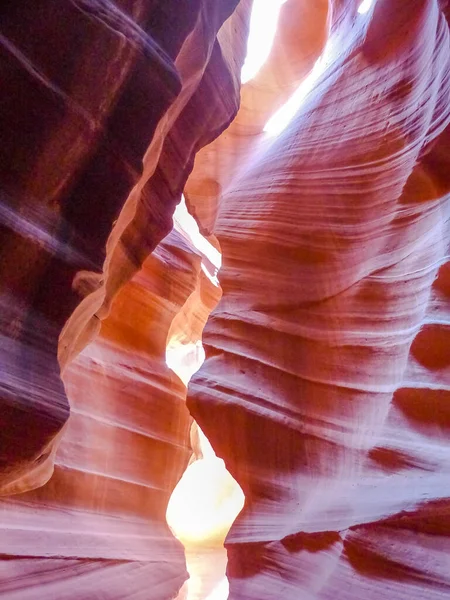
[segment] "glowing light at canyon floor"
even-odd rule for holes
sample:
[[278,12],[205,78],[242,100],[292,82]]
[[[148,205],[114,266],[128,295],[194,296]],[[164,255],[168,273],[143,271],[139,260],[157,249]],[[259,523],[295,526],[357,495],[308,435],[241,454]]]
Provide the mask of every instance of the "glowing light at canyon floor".
[[217,457],[203,432],[199,428],[200,448],[203,457],[191,463],[183,475],[172,495],[167,511],[167,521],[179,539],[186,546],[204,543],[212,544],[217,546],[222,544],[231,525],[243,507],[244,497],[241,489],[226,469],[223,461]]
[[246,58],[241,73],[241,81],[243,84],[254,78],[266,61],[270,53],[276,33],[280,8],[287,0],[254,0],[252,10],[251,16]]
[[[173,492],[166,513],[167,522],[176,536],[185,545],[187,565],[190,576],[179,597],[188,600],[226,600],[228,593],[228,581],[225,576],[226,558],[223,542],[231,526],[244,505],[244,495],[240,487],[227,470],[223,461],[217,457],[210,443],[198,425],[194,423],[192,436],[194,453],[197,459],[190,463]],[[202,269],[211,284],[215,286],[220,285],[217,276],[221,263],[221,254],[200,232],[195,219],[189,214],[183,198],[174,215],[174,228],[202,257]],[[180,378],[186,386],[193,375],[201,366],[205,358],[203,346],[200,339],[190,339],[188,333],[181,331],[169,336],[166,348],[166,363]],[[187,323],[186,331],[191,331]]]

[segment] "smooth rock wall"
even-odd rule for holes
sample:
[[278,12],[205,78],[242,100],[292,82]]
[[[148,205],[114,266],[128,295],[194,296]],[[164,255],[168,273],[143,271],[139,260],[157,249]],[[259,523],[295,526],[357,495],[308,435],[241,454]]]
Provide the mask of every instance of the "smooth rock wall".
[[[166,346],[177,314],[189,311],[189,334],[199,336],[220,289],[212,290],[200,268],[202,258],[180,233],[172,230],[172,216],[197,150],[224,130],[239,108],[239,75],[246,44],[234,51],[231,34],[245,41],[250,7],[246,1],[217,35],[238,1],[144,2],[7,3],[0,8],[3,87],[0,114],[3,136],[0,178],[2,184],[1,213],[2,361],[1,429],[0,508],[0,597],[8,598],[93,599],[174,598],[186,578],[184,550],[166,525],[166,509],[171,494],[191,455],[189,437],[192,420],[185,406],[186,387],[166,365]],[[198,297],[195,308],[191,296]]]
[[409,2],[378,0],[367,14],[358,14],[356,2],[334,2],[329,36],[327,68],[284,131],[263,143],[222,194],[215,230],[224,257],[220,278],[224,296],[207,323],[204,335],[207,361],[191,382],[188,408],[246,494],[246,504],[227,537],[230,599],[321,598],[446,598],[450,592],[449,568],[450,442],[447,420],[449,398],[449,295],[445,284],[448,272],[450,163],[449,145],[450,53],[448,24],[438,2],[427,0]]

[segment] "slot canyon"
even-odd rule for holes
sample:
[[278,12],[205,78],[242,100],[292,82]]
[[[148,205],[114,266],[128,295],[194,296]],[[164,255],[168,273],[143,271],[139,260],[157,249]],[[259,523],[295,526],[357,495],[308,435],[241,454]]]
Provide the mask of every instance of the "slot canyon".
[[0,600],[449,600],[450,588],[450,0],[0,0]]

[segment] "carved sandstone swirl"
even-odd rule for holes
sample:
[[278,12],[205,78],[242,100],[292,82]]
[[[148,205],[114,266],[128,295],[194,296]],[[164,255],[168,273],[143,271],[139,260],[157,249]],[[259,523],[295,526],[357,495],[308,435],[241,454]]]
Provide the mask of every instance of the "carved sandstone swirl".
[[[145,262],[142,269],[119,292],[98,337],[65,370],[64,381],[71,406],[71,414],[56,455],[54,475],[44,487],[0,501],[0,554],[0,596],[11,600],[42,597],[88,600],[96,596],[109,599],[138,598],[160,600],[173,598],[187,577],[183,547],[173,537],[166,523],[166,510],[170,496],[191,455],[189,437],[192,420],[185,405],[186,387],[165,363],[168,338],[188,349],[199,339],[208,315],[217,303],[220,291],[201,269],[202,258],[187,236],[174,229]],[[189,364],[190,354],[186,352],[182,354]]]
[[[194,162],[196,152],[222,132],[236,114],[239,101],[239,86],[238,71],[243,59],[238,52],[231,66],[224,55],[219,39],[205,34],[212,26],[214,33],[237,4],[238,0],[229,0],[228,4],[205,2],[199,8],[194,28],[182,47],[175,61],[175,65],[182,81],[182,88],[180,94],[159,123],[151,143],[144,156],[143,174],[130,194],[107,242],[102,285],[77,308],[62,331],[58,352],[59,361],[63,370],[69,360],[94,337],[98,331],[100,321],[108,315],[112,300],[118,291],[141,267],[145,259],[172,229],[172,216]],[[240,19],[241,35],[245,35],[246,19]],[[244,7],[248,13],[248,2],[243,2]],[[224,42],[229,41],[229,36],[225,36]]]
[[100,334],[71,364],[65,372],[64,381],[71,406],[71,414],[56,455],[54,473],[49,482],[41,488],[3,500],[0,504],[0,598],[34,599],[44,596],[57,599],[86,600],[96,597],[121,600],[125,598],[148,598],[150,588],[152,598],[163,600],[173,597],[187,577],[183,547],[173,537],[166,524],[165,513],[169,498],[190,457],[188,440],[191,421],[185,405],[185,388],[164,362],[167,335],[172,321],[195,288],[200,263],[199,258],[187,253],[179,237],[172,233],[165,243],[145,262],[142,270],[122,289]]
[[[60,330],[80,299],[72,289],[73,277],[79,269],[101,270],[107,236],[129,190],[140,176],[142,154],[151,139],[157,123],[180,91],[181,82],[168,52],[176,53],[176,48],[158,46],[155,37],[159,37],[153,2],[124,2],[119,6],[106,2],[44,1],[39,3],[7,2],[0,7],[0,63],[2,86],[0,118],[2,135],[0,163],[1,202],[1,252],[0,271],[2,318],[0,347],[2,368],[1,404],[2,410],[0,484],[1,494],[12,493],[44,483],[50,475],[55,438],[68,416],[68,405],[59,376],[56,352]],[[151,116],[126,109],[136,95],[153,107]],[[178,43],[189,33],[193,23],[187,21],[179,26],[172,39]],[[125,130],[130,132],[128,144],[122,144]]]
[[[177,2],[84,0],[64,2],[58,1],[3,3],[1,8],[0,57],[3,84],[1,112],[2,144],[0,161],[1,205],[2,364],[7,366],[2,372],[1,494],[11,494],[41,485],[50,477],[57,437],[68,415],[68,404],[60,380],[56,353],[61,329],[80,301],[72,285],[76,273],[87,272],[77,278],[77,288],[96,290],[81,306],[65,329],[58,351],[62,368],[99,332],[99,320],[106,316],[117,290],[139,270],[145,258],[171,229],[171,217],[198,148],[218,134],[238,110],[238,79],[223,55],[217,32],[238,3],[234,0],[223,2]],[[105,242],[118,215],[116,225],[105,250]],[[31,104],[23,98],[34,98]]]
[[[66,328],[60,345],[65,384],[72,412],[55,460],[55,474],[45,486],[0,502],[0,593],[5,599],[45,597],[74,600],[144,598],[166,599],[175,596],[186,576],[184,553],[167,528],[165,517],[168,499],[188,460],[190,416],[184,404],[185,387],[164,363],[168,335],[181,330],[182,326],[172,327],[179,313],[189,313],[189,335],[198,336],[220,290],[210,292],[200,268],[200,255],[175,232],[160,244],[198,147],[224,128],[238,108],[238,73],[244,58],[228,47],[226,61],[221,54],[230,37],[222,33],[220,42],[215,41],[216,29],[231,10],[232,3],[198,2],[175,7],[169,3],[147,6],[153,10],[145,23],[174,59],[182,82],[176,110],[161,117],[158,134],[147,138],[152,121],[148,110],[158,107],[146,91],[148,86],[162,100],[146,54],[139,55],[143,70],[127,77],[136,79],[117,114],[116,132],[125,148],[105,140],[107,158],[116,157],[120,162],[132,154],[137,165],[151,138],[156,141],[147,154],[141,179],[125,208],[107,245],[109,254],[118,249],[120,234],[142,202],[146,204],[146,223],[139,223],[139,232],[128,237],[128,250],[135,260],[134,243],[139,254],[127,276],[112,284],[107,273],[120,271],[122,265],[108,254],[104,274],[90,270],[94,261],[79,258],[79,247],[50,234],[38,196],[34,199],[40,221],[19,218],[19,200],[14,210],[5,210],[13,244],[2,250],[19,253],[18,244],[24,235],[49,264],[44,277],[41,271],[28,279],[19,272],[32,297],[34,284],[39,285],[48,300],[40,310],[20,303],[6,277],[4,286],[11,294],[3,325],[9,325],[9,314],[16,312],[29,323],[8,347],[1,345],[14,368],[20,368],[20,377],[12,377],[11,407],[14,412],[1,432],[12,444],[3,444],[13,476],[13,485],[5,485],[3,493],[20,492],[43,484],[50,475],[56,448],[54,437],[50,436],[51,453],[37,459],[39,465],[46,463],[45,473],[30,472],[29,458],[43,442],[45,419],[49,419],[56,432],[60,426],[54,403],[67,404],[62,389],[58,398],[49,386],[48,371],[59,382],[55,354],[60,325],[82,295],[88,298]],[[80,238],[76,240],[85,252],[91,246],[80,236],[83,231],[103,261],[105,235],[117,210],[111,211],[111,219],[102,216],[102,202],[124,200],[123,191],[131,187],[117,184],[122,172],[115,162],[103,169],[93,161],[90,183],[79,195],[62,197],[77,214]],[[75,4],[97,27],[116,30],[116,18],[124,19],[139,38],[145,34],[111,3]],[[97,338],[87,347],[83,327],[92,317],[95,298],[104,297],[104,285],[108,284],[108,303],[117,296]],[[234,18],[234,35],[245,37],[249,3],[244,3]],[[19,385],[25,388],[23,408],[13,403]],[[25,410],[35,430],[19,419],[16,410]],[[61,260],[64,273],[53,267],[53,254]],[[28,363],[20,362],[22,347],[29,348]],[[47,412],[33,400],[38,392]],[[70,221],[64,222],[69,237],[74,233]],[[102,135],[111,135],[112,117]],[[60,175],[56,157],[51,166]],[[116,34],[123,45],[128,37]],[[66,18],[64,22],[69,29],[73,21]],[[150,174],[157,163],[158,173]],[[123,67],[119,55],[116,66]],[[155,253],[146,259],[154,245]]]
[[[226,188],[233,186],[233,179],[250,164],[262,141],[264,126],[271,116],[285,102],[308,72],[321,53],[326,40],[328,7],[328,0],[317,0],[313,3],[306,0],[287,0],[281,7],[276,34],[268,59],[256,76],[242,87],[240,107],[236,117],[227,130],[212,143],[202,148],[196,156],[194,168],[186,184],[185,190],[186,202],[199,223],[200,228],[205,235],[213,234],[220,198]],[[241,40],[234,35],[233,44],[237,47]],[[266,39],[259,39],[262,46],[268,43]]]
[[437,2],[430,0],[408,2],[379,0],[367,16],[358,15],[356,2],[335,2],[330,40],[332,58],[328,68],[287,129],[262,152],[223,196],[215,230],[223,252],[221,279],[224,297],[205,327],[206,363],[191,382],[187,406],[245,493],[247,503],[228,536],[230,599],[306,598],[378,598],[385,593],[393,598],[445,598],[450,592],[449,569],[450,443],[447,419],[449,396],[448,359],[448,239],[450,172],[448,137],[450,80],[449,30]]

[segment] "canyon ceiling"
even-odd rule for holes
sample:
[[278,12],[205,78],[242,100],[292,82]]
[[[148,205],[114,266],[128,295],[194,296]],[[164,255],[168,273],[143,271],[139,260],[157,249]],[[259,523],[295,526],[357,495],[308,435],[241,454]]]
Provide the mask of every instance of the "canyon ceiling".
[[2,0],[0,7],[0,594],[1,600],[240,600],[445,600],[450,596],[450,1],[440,0],[148,0]]

